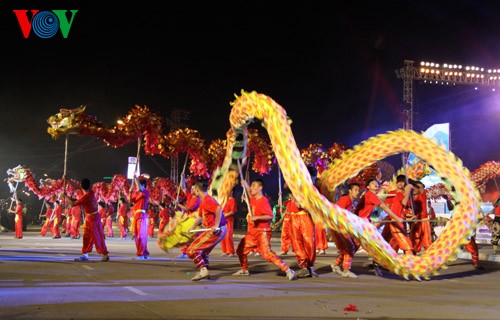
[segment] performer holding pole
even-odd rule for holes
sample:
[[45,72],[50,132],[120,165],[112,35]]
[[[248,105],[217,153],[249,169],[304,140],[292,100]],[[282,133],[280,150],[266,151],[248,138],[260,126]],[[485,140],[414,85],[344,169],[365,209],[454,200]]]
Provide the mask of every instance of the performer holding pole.
[[[76,200],[70,199],[64,192],[63,195],[73,206],[82,206],[85,213],[85,220],[83,238],[82,255],[74,260],[82,262],[89,260],[88,254],[92,251],[94,245],[95,245],[97,252],[102,255],[101,261],[105,262],[109,261],[109,252],[106,245],[105,240],[104,232],[100,217],[98,213],[98,204],[89,179],[85,178],[81,180],[81,188],[83,191],[83,195]],[[79,186],[74,185],[71,180],[67,180],[76,190]]]
[[207,193],[208,184],[203,182],[196,182],[193,186],[192,191],[193,195],[200,199],[199,214],[189,232],[201,224],[205,227],[206,231],[202,231],[192,242],[187,249],[187,255],[194,263],[199,271],[191,280],[196,281],[204,279],[209,279],[210,275],[208,269],[208,258],[210,253],[217,244],[225,237],[227,232],[226,225],[226,220],[220,205],[214,198]]
[[17,189],[13,194],[14,202],[15,200],[16,204],[15,210],[9,210],[9,212],[15,214],[15,238],[20,239],[24,238],[23,237],[23,229],[22,231],[23,225],[23,203],[22,199],[18,198],[17,193]]

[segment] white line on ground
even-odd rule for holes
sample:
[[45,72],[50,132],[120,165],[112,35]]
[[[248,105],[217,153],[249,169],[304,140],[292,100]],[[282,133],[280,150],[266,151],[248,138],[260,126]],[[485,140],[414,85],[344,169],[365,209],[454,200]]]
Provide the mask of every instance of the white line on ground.
[[133,292],[139,295],[146,295],[148,294],[140,290],[133,287],[127,286],[125,287],[124,288]]

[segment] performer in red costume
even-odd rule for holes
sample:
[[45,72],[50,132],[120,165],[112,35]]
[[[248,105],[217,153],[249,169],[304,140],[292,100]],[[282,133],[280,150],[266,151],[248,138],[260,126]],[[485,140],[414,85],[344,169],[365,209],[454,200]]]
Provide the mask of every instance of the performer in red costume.
[[425,186],[422,182],[418,181],[414,183],[415,185],[413,197],[414,197],[414,203],[415,217],[417,221],[412,223],[410,234],[410,239],[413,245],[414,251],[415,254],[419,253],[422,249],[427,250],[431,246],[432,242],[432,231],[431,224],[429,220],[429,216],[427,208],[427,197],[425,191]]
[[[192,195],[192,193],[187,188],[184,176],[182,176],[180,184],[183,191],[186,197],[186,204],[178,203],[177,206],[183,210],[183,218],[187,218],[192,216],[198,214],[198,210],[200,203],[200,199]],[[187,249],[190,243],[186,243],[181,246],[180,251],[180,255],[176,258],[181,259],[187,258]]]
[[[406,179],[405,175],[398,175],[396,181],[396,189],[390,191],[389,193],[390,197],[387,198],[386,203],[388,204],[392,211],[401,221],[386,223],[382,234],[386,240],[396,252],[400,249],[404,251],[405,254],[409,255],[413,255],[414,248],[405,228],[404,224],[400,222],[410,215],[414,218],[413,212],[407,211],[409,201],[412,196],[412,191],[415,187],[410,183],[406,184]],[[391,220],[396,220],[391,215]]]
[[276,254],[271,248],[270,240],[271,230],[270,223],[273,218],[273,213],[268,199],[261,193],[265,183],[260,179],[254,180],[249,187],[246,181],[242,178],[241,182],[244,189],[250,196],[250,220],[255,224],[240,241],[236,251],[238,255],[241,267],[242,269],[232,275],[238,276],[249,276],[248,265],[248,254],[256,249],[265,260],[272,263],[285,272],[288,280],[296,280],[295,272],[282,260]]
[[316,257],[315,225],[309,213],[303,209],[293,195],[294,194],[290,194],[290,201],[287,207],[287,212],[289,212],[290,218],[290,230],[292,246],[300,269],[297,273],[297,278],[310,277],[318,277],[318,274],[314,270],[314,265]]
[[280,255],[287,255],[291,247],[293,252],[291,234],[290,211],[290,207],[292,200],[291,194],[288,199],[284,203],[285,210],[281,213],[281,217],[279,221],[275,225],[273,230],[278,230],[281,226],[281,250]]
[[106,227],[106,223],[107,215],[106,205],[104,201],[100,201],[99,203],[98,201],[98,213],[100,217],[101,221],[101,225],[103,226],[103,231],[104,231]]
[[15,210],[9,210],[9,212],[15,214],[15,220],[14,218],[15,224],[15,238],[20,239],[24,238],[23,237],[23,229],[22,231],[23,225],[23,203],[22,199],[18,198],[17,193],[17,191],[14,191],[14,200],[16,201],[16,205]]
[[[374,178],[367,180],[365,185],[367,189],[361,197],[355,208],[354,213],[361,218],[371,222],[371,218],[370,217],[373,211],[376,206],[383,210],[398,223],[402,223],[403,219],[397,216],[386,203],[385,203],[377,196],[380,186],[379,182]],[[376,275],[381,276],[382,273],[378,264],[375,262],[370,264],[374,271]],[[358,241],[354,239],[356,245],[359,250],[360,245]]]
[[80,206],[75,206],[70,203],[70,215],[72,216],[71,237],[73,239],[79,239],[80,237],[80,230],[82,218],[82,210]]
[[52,214],[53,219],[53,223],[52,225],[51,232],[53,235],[53,239],[57,239],[61,238],[60,225],[60,224],[62,220],[62,207],[59,200],[56,200],[54,204],[55,204],[53,215]]
[[163,202],[159,204],[159,206],[160,210],[158,215],[159,221],[159,227],[158,232],[159,236],[163,235],[164,232],[170,220],[170,216],[169,211],[165,204]]
[[[83,191],[83,195],[79,197],[76,201],[70,198],[65,194],[63,194],[73,206],[82,206],[85,213],[85,223],[83,237],[82,255],[78,258],[74,261],[89,261],[88,253],[90,253],[95,245],[97,252],[102,255],[101,261],[105,262],[109,261],[109,253],[106,246],[102,223],[99,215],[97,201],[91,186],[90,179],[84,178],[81,182],[81,188]],[[76,189],[79,187],[74,185],[72,186]],[[69,183],[73,184],[71,180],[68,180]]]
[[107,208],[106,213],[106,217],[105,224],[107,233],[107,237],[114,237],[113,228],[112,229],[113,221],[113,216],[115,211],[114,208],[113,204],[110,202],[106,204]]
[[44,237],[46,235],[47,231],[50,231],[52,235],[53,217],[53,206],[50,202],[46,201],[45,204],[46,209],[44,215],[40,215],[39,217],[45,217],[45,220],[41,230],[40,235]]
[[199,214],[189,232],[201,224],[208,230],[202,232],[192,241],[187,250],[188,257],[192,259],[199,271],[191,280],[196,281],[204,279],[209,279],[210,275],[208,270],[209,260],[209,255],[213,248],[227,235],[226,220],[223,213],[222,208],[214,198],[207,194],[207,184],[202,182],[196,182],[192,189],[193,195],[200,199]]
[[[318,241],[316,240],[317,234],[317,226],[314,222],[309,212],[305,211],[291,193],[290,213],[291,235],[292,247],[293,247],[300,270],[296,274],[297,278],[312,277],[318,277],[318,274],[314,270],[314,264],[316,259],[317,247]],[[313,166],[308,166],[307,169],[310,175],[312,183],[316,186],[317,182],[317,169]],[[323,228],[325,239],[320,242],[325,242],[322,248],[326,249],[327,245],[326,238],[326,230]]]
[[235,257],[235,253],[234,240],[233,236],[234,234],[234,215],[237,211],[237,203],[231,192],[231,195],[229,196],[223,209],[223,212],[227,222],[226,226],[227,228],[227,234],[221,242],[221,248],[224,256]]
[[[338,250],[338,256],[335,261],[335,263],[331,265],[333,271],[343,277],[353,278],[357,278],[357,275],[350,271],[352,264],[352,259],[355,253],[359,249],[352,237],[340,233],[332,230],[332,236]],[[360,191],[360,184],[356,183],[350,183],[348,186],[348,193],[340,197],[336,204],[341,208],[351,211],[354,211],[353,202],[358,198]]]
[[154,208],[152,204],[150,203],[148,206],[147,214],[148,218],[148,225],[147,232],[148,238],[153,238],[154,236],[154,231],[156,224],[156,213]]
[[[465,244],[463,246],[465,250],[469,253],[470,253],[472,262],[473,265],[476,270],[484,270],[484,267],[479,264],[479,250],[477,244],[475,240],[475,231],[474,233],[470,238],[469,242]],[[443,197],[446,201],[447,207],[449,211],[453,211],[455,207],[456,203],[447,196],[443,194]],[[484,216],[477,220],[479,221],[483,220]]]
[[121,239],[126,239],[127,237],[128,221],[128,214],[129,208],[126,202],[125,198],[121,197],[119,200],[118,209],[118,224],[120,231],[121,235]]
[[150,197],[150,193],[147,187],[147,181],[145,177],[140,176],[139,178],[135,177],[134,182],[135,191],[133,190],[130,194],[130,203],[133,203],[132,207],[134,227],[133,226],[134,234],[134,238],[136,246],[136,260],[144,260],[149,259],[149,252],[147,246],[147,242],[148,238],[147,233],[147,228],[148,222],[147,211]]

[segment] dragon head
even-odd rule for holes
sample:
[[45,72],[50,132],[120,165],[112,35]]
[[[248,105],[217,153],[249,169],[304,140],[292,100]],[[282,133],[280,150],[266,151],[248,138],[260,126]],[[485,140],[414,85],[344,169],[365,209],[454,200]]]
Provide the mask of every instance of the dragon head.
[[84,113],[86,107],[82,105],[83,106],[73,109],[60,109],[60,112],[54,115],[50,116],[46,121],[51,125],[47,130],[50,135],[55,139],[63,134],[74,133],[76,132],[80,124],[78,120]]

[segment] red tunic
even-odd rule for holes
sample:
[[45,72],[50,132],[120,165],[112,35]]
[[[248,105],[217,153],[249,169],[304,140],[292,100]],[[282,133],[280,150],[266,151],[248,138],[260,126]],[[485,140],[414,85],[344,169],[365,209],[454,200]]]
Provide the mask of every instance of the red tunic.
[[[259,216],[273,216],[272,209],[267,198],[263,196],[258,199],[251,197],[250,202],[251,207],[252,211],[252,215],[256,217]],[[253,222],[255,228],[259,228],[270,229],[270,220],[257,220]]]
[[92,190],[90,190],[77,200],[74,203],[75,206],[81,205],[83,208],[85,213],[88,214],[92,214],[97,213],[98,209],[98,204],[96,199]]
[[[199,215],[202,219],[202,223],[205,228],[212,228],[215,224],[216,212],[219,205],[215,199],[208,195],[206,195],[203,200],[200,204],[199,209]],[[227,222],[224,216],[225,215],[221,215],[220,220],[219,227],[225,226]]]
[[379,206],[382,202],[378,197],[376,194],[369,190],[367,190],[364,195],[359,202],[354,212],[356,214],[361,218],[368,219],[372,213],[375,206]]

